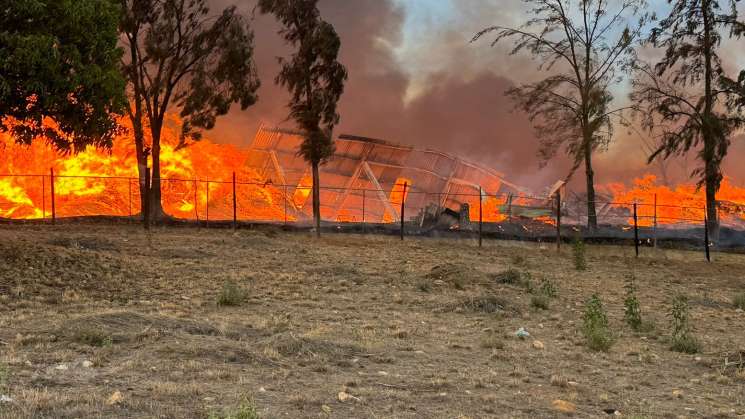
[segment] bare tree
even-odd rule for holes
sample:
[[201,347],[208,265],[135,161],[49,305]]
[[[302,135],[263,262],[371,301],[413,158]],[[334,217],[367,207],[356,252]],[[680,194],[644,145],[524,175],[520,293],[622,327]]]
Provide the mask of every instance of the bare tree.
[[673,5],[669,15],[654,28],[647,42],[652,46],[664,49],[664,56],[655,66],[640,62],[636,67],[637,75],[633,83],[632,100],[639,103],[644,127],[649,130],[661,130],[661,141],[649,158],[650,162],[659,157],[665,159],[677,155],[683,155],[694,149],[698,149],[698,158],[704,164],[693,171],[693,175],[699,177],[699,186],[705,186],[707,219],[714,238],[718,237],[719,225],[716,196],[723,178],[721,164],[727,154],[732,135],[745,121],[735,110],[735,102],[730,100],[734,86],[726,76],[718,51],[725,30],[730,36],[739,36],[743,30],[742,24],[737,21],[736,0],[719,1],[713,0],[667,0]]
[[152,170],[151,211],[155,217],[162,216],[160,166],[161,134],[168,110],[178,110],[182,121],[179,147],[186,145],[189,140],[200,140],[200,130],[214,128],[217,117],[227,114],[234,102],[244,109],[256,103],[259,84],[253,57],[253,33],[246,20],[231,6],[217,15],[211,15],[206,0],[120,0],[123,10],[120,29],[126,41],[127,52],[121,65],[129,86],[130,105],[127,111],[133,125],[143,201],[147,189],[143,183],[148,151],[145,142],[145,130],[149,129],[152,142]]
[[337,110],[337,104],[344,90],[344,84],[347,78],[347,70],[337,59],[341,45],[340,40],[332,25],[323,20],[317,7],[318,0],[259,0],[259,7],[262,13],[271,13],[284,25],[280,33],[288,44],[298,48],[289,60],[278,58],[282,68],[276,79],[277,83],[287,88],[292,96],[289,104],[290,116],[302,131],[305,137],[299,152],[312,167],[313,187],[313,212],[317,238],[320,237],[320,181],[319,166],[334,154],[335,147],[332,135],[333,128],[339,121]]
[[[496,32],[492,46],[508,38],[515,39],[511,55],[526,51],[541,62],[539,69],[553,74],[542,80],[510,89],[507,93],[530,118],[541,142],[540,156],[544,165],[562,149],[574,160],[568,179],[584,162],[587,191],[588,228],[597,228],[596,201],[594,183],[593,154],[606,148],[613,136],[613,117],[627,108],[612,108],[613,98],[609,88],[611,84],[619,82],[635,57],[633,45],[639,38],[649,18],[644,11],[646,0],[581,0],[574,2],[567,0],[523,0],[531,9],[528,14],[535,16],[518,28],[495,26],[484,29],[474,37],[474,41]],[[629,20],[637,16],[632,26]]]

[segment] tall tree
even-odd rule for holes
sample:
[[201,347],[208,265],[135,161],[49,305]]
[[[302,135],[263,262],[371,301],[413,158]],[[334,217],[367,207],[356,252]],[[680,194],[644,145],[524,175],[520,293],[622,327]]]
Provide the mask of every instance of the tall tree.
[[737,21],[736,0],[668,0],[672,7],[669,15],[658,23],[657,27],[653,29],[648,41],[652,46],[664,49],[664,57],[654,66],[642,63],[637,66],[638,76],[634,82],[632,99],[640,103],[644,126],[650,130],[661,129],[661,142],[648,161],[685,154],[694,149],[698,149],[698,157],[702,164],[692,175],[699,177],[699,186],[705,186],[707,219],[714,238],[718,237],[719,225],[716,196],[723,178],[721,164],[728,151],[731,134],[745,122],[732,108],[733,103],[727,101],[731,91],[719,54],[719,48],[724,34],[738,36],[743,32],[743,25]]
[[124,82],[116,66],[122,52],[117,46],[117,25],[119,18],[119,9],[116,0],[0,0],[0,130],[11,134],[18,142],[28,144],[38,137],[44,138],[58,150],[64,152],[75,152],[84,150],[86,146],[110,147],[117,128],[116,114],[123,112],[125,102]]
[[[540,81],[526,84],[510,89],[507,93],[530,118],[541,142],[540,155],[544,164],[563,148],[574,162],[568,178],[584,163],[586,176],[588,227],[597,228],[596,199],[594,184],[593,154],[607,147],[613,136],[613,116],[619,114],[624,108],[611,109],[613,98],[610,92],[610,85],[619,82],[634,56],[633,44],[640,36],[649,18],[644,12],[645,0],[523,0],[530,8],[530,19],[518,28],[495,26],[484,29],[474,37],[474,41],[496,32],[492,46],[508,38],[515,40],[511,55],[526,51],[541,62],[539,69],[552,74]],[[630,20],[641,13],[632,25]]]
[[253,32],[246,19],[239,14],[235,7],[228,7],[217,15],[211,14],[206,0],[119,0],[124,10],[121,27],[126,43],[127,52],[122,62],[123,72],[127,78],[130,103],[127,113],[132,122],[141,184],[141,197],[145,197],[144,173],[148,155],[145,130],[149,130],[152,150],[152,171],[151,212],[155,217],[162,216],[160,166],[161,135],[168,110],[178,110],[182,121],[179,147],[201,138],[201,130],[213,128],[218,117],[228,113],[232,105],[237,103],[244,110],[256,102],[259,83],[254,62]]
[[313,188],[313,212],[317,237],[320,237],[320,185],[319,166],[327,161],[333,154],[335,149],[332,132],[340,117],[337,111],[337,104],[343,92],[347,74],[345,67],[337,60],[341,44],[340,40],[332,25],[323,20],[317,7],[318,0],[259,0],[260,12],[273,14],[283,26],[279,33],[288,44],[297,48],[291,59],[278,58],[281,68],[276,78],[276,83],[288,89],[291,95],[289,106],[290,114],[305,137],[299,152],[312,166]]

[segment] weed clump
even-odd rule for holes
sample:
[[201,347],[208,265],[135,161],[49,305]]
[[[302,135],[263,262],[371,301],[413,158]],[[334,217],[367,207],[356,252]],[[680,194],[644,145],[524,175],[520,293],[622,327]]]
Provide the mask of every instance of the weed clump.
[[548,310],[550,303],[550,298],[545,295],[532,295],[530,303],[532,307],[537,309],[544,310]]
[[614,342],[614,338],[609,328],[608,320],[600,298],[594,294],[586,304],[583,320],[582,332],[589,348],[595,351],[600,351],[607,352]]
[[733,305],[738,309],[745,310],[745,292],[743,293],[737,294],[733,299]]
[[678,295],[673,299],[673,303],[671,307],[670,314],[672,330],[671,343],[671,350],[678,352],[689,354],[694,354],[700,352],[702,346],[697,339],[692,335],[692,331],[690,326],[688,298],[683,295]]
[[431,282],[427,280],[422,280],[417,283],[417,289],[422,292],[427,293],[431,292],[432,290],[432,282]]
[[113,338],[102,331],[96,329],[90,328],[85,328],[76,331],[74,338],[77,342],[91,346],[96,347],[107,347],[113,345]]
[[583,271],[587,270],[587,264],[585,254],[585,244],[579,236],[576,236],[573,242],[572,249],[574,266],[577,271]]
[[255,405],[253,401],[249,400],[245,400],[239,407],[230,411],[221,413],[213,413],[208,416],[208,419],[259,419],[260,417],[258,410]]
[[625,285],[626,293],[626,297],[624,301],[624,318],[627,324],[635,331],[641,331],[643,323],[641,313],[640,303],[636,295],[635,277],[631,275],[627,277]]
[[522,278],[523,276],[519,270],[513,269],[507,270],[494,275],[494,279],[498,282],[504,284],[508,284],[513,285],[521,283]]
[[241,287],[234,281],[226,281],[223,285],[223,287],[218,297],[217,302],[218,306],[238,306],[242,304],[246,298],[246,294],[245,290]]

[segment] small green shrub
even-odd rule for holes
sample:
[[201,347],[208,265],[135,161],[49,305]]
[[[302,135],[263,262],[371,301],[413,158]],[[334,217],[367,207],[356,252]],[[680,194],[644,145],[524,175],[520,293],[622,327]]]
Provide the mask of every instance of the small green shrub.
[[631,275],[627,277],[625,286],[626,292],[626,297],[624,301],[624,318],[627,324],[635,331],[641,331],[643,325],[640,304],[636,296],[635,276]]
[[574,266],[577,271],[585,271],[587,268],[587,264],[585,254],[585,244],[579,236],[576,236],[573,242],[572,250],[573,252],[573,258]]
[[5,364],[1,363],[0,364],[0,390],[2,390],[6,388],[8,384],[10,373],[8,368]]
[[608,351],[614,342],[614,338],[609,328],[608,320],[600,298],[594,294],[586,304],[585,311],[583,315],[583,321],[582,332],[590,349],[604,352]]
[[107,347],[113,345],[113,340],[111,336],[100,330],[92,328],[83,328],[76,331],[74,338],[77,342],[96,347]]
[[548,310],[550,303],[550,298],[546,295],[538,294],[540,295],[533,295],[531,298],[531,307],[542,310]]
[[218,297],[217,304],[220,306],[239,306],[244,302],[246,298],[246,294],[245,290],[241,287],[234,281],[226,281],[223,285],[223,287]]
[[745,310],[745,293],[741,293],[736,295],[733,299],[733,305],[737,308],[743,310]]
[[558,290],[554,283],[548,279],[544,279],[541,284],[540,291],[541,294],[549,298],[556,298],[558,295]]
[[253,401],[249,400],[245,400],[238,408],[230,411],[221,413],[213,413],[208,416],[208,419],[260,419],[260,416],[256,407]]
[[522,277],[521,272],[515,269],[510,269],[505,271],[504,271],[494,275],[494,278],[497,282],[505,284],[510,284],[512,285],[521,283]]
[[670,312],[672,333],[671,340],[671,350],[689,354],[694,354],[700,352],[701,346],[697,339],[692,335],[692,331],[690,325],[689,307],[687,297],[683,295],[678,295],[673,300]]

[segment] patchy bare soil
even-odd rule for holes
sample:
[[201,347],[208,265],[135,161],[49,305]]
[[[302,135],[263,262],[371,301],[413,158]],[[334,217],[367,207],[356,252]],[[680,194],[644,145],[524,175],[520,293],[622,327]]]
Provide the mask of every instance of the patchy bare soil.
[[[480,251],[472,241],[409,239],[402,243],[393,237],[329,235],[317,242],[308,235],[271,230],[238,232],[188,229],[154,229],[150,238],[138,227],[63,226],[59,227],[0,227],[0,418],[192,418],[223,417],[253,405],[262,418],[482,418],[603,417],[614,408],[627,418],[745,417],[745,373],[736,367],[724,368],[724,355],[745,351],[745,315],[732,304],[732,297],[745,291],[745,255],[716,255],[716,264],[706,264],[699,253],[645,249],[638,261],[629,247],[588,247],[588,271],[575,271],[570,245],[559,255],[552,245],[487,242]],[[590,351],[580,331],[585,301],[595,292],[603,299],[616,340],[609,353]],[[688,294],[694,333],[703,345],[702,353],[690,355],[670,351],[668,312],[673,295]],[[644,318],[657,324],[653,331],[635,333],[623,322],[624,278],[633,271]],[[558,292],[546,311],[533,308],[530,300],[548,280]],[[236,306],[217,305],[225,283],[233,280],[246,294]],[[521,276],[512,285],[502,272],[514,268]],[[523,326],[532,336],[521,340],[514,333]],[[530,275],[534,295],[526,291],[525,276]]]

